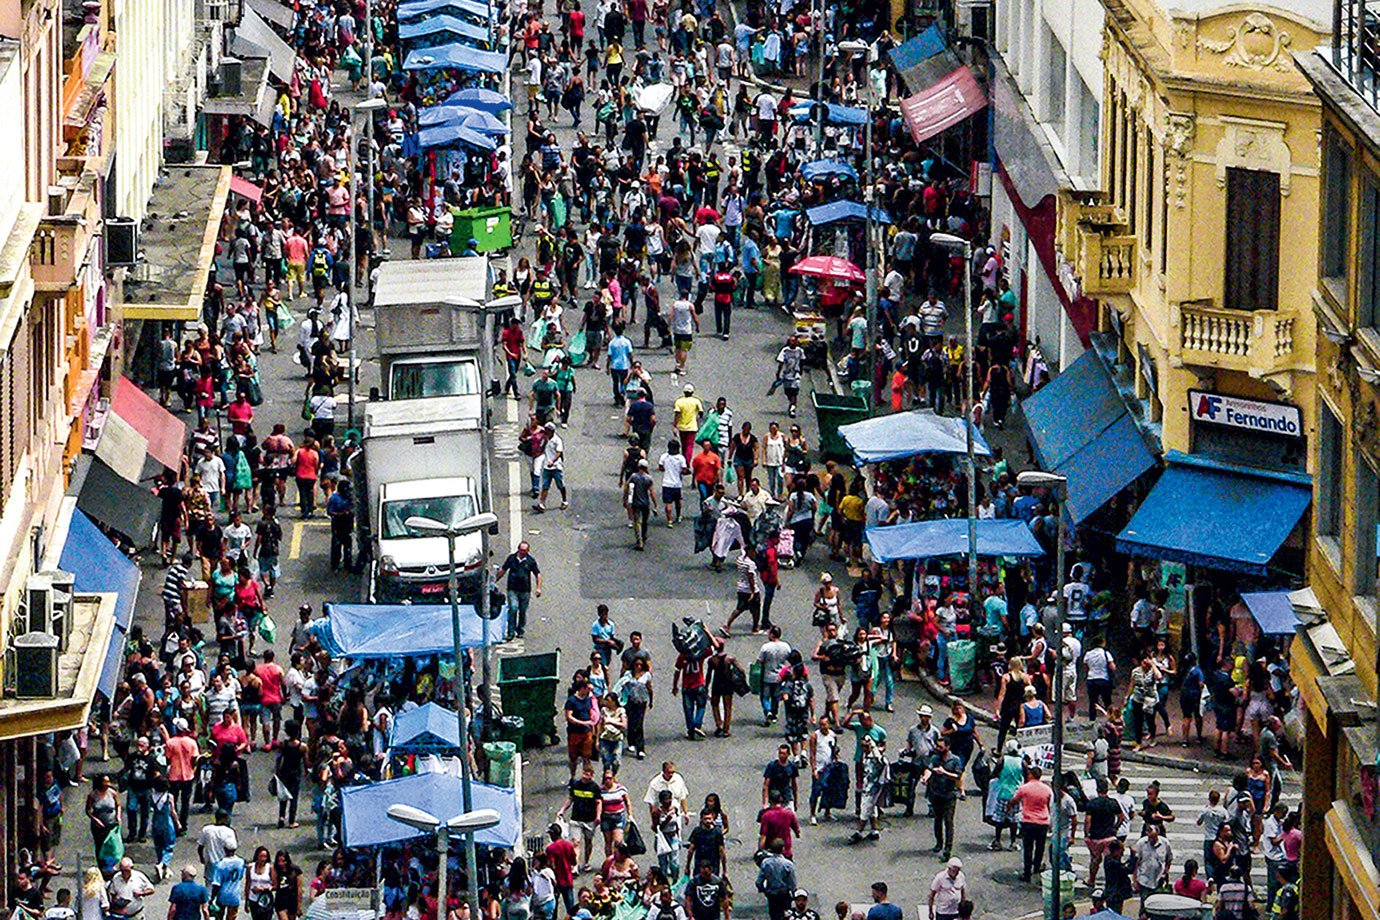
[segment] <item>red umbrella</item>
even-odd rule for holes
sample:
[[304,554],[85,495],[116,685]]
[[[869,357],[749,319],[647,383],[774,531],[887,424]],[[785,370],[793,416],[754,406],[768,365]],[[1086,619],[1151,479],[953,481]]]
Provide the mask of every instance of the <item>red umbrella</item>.
[[810,256],[794,264],[789,270],[792,273],[807,275],[842,283],[865,283],[866,275],[858,266],[843,258],[832,256]]

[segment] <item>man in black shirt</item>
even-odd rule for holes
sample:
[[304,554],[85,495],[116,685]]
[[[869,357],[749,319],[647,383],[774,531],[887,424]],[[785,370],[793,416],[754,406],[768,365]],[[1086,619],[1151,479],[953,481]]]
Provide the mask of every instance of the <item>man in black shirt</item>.
[[524,636],[528,610],[533,590],[539,598],[542,590],[542,581],[539,565],[530,552],[530,544],[522,540],[514,553],[510,554],[496,574],[496,578],[507,576],[507,607],[509,620],[506,639]]
[[699,863],[695,877],[691,879],[686,888],[685,899],[687,909],[694,920],[731,920],[731,904],[727,903],[728,895],[727,887],[722,878],[717,875],[711,866],[705,863]]
[[260,577],[264,585],[264,593],[266,598],[273,596],[279,575],[279,557],[283,531],[281,525],[276,519],[276,510],[274,504],[264,504],[262,520],[256,526],[254,552],[259,563]]
[[1089,877],[1088,882],[1090,888],[1095,888],[1098,871],[1109,846],[1116,838],[1116,830],[1121,820],[1121,806],[1108,795],[1109,784],[1107,779],[1099,777],[1096,782],[1098,795],[1088,800],[1085,807],[1084,828],[1090,855]]
[[591,862],[597,815],[601,792],[599,783],[594,780],[592,764],[586,763],[579,777],[571,780],[568,785],[568,798],[557,813],[560,818],[569,811],[571,825],[579,831],[583,841],[583,857],[580,871],[587,869]]
[[700,824],[689,835],[690,863],[696,872],[705,867],[711,876],[717,874],[725,863],[724,844],[724,834],[715,824],[713,811],[701,811]]
[[778,748],[777,758],[766,765],[764,772],[762,807],[767,808],[773,792],[780,795],[782,803],[788,806],[798,800],[797,792],[799,767],[791,757],[791,747],[787,744],[781,744]]
[[652,510],[652,497],[653,481],[648,472],[648,461],[644,459],[638,461],[638,470],[628,479],[626,505],[635,530],[635,549],[640,551],[645,549],[649,517]]

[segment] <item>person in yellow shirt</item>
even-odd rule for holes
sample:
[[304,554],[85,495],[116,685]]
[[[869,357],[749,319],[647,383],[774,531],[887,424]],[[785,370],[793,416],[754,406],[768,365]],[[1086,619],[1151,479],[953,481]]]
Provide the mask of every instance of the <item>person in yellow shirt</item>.
[[855,567],[861,567],[861,550],[864,537],[864,529],[866,498],[864,480],[860,475],[853,482],[846,496],[840,500],[838,508],[843,523],[842,548],[847,558],[848,564]]
[[692,456],[695,440],[704,412],[703,402],[695,395],[695,387],[691,384],[685,384],[682,397],[677,398],[673,405],[674,422],[683,452],[688,463]]

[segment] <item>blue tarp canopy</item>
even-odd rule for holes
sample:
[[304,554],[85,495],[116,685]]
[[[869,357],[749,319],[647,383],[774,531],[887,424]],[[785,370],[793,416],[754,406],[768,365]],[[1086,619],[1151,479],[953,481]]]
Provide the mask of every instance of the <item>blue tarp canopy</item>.
[[[966,433],[964,420],[922,411],[913,411],[880,416],[841,426],[837,429],[851,450],[858,465],[906,458],[929,453],[966,454]],[[974,447],[976,456],[989,457],[990,451],[980,432],[974,430]]]
[[[863,108],[852,107],[826,102],[826,123],[833,125],[864,126],[867,122],[867,110]],[[813,100],[803,100],[795,105],[789,110],[789,114],[798,122],[806,122],[811,120],[814,108],[819,104]]]
[[424,17],[412,22],[398,24],[399,41],[406,41],[442,32],[448,32],[466,40],[487,44],[491,39],[489,29],[453,15],[444,14]]
[[813,181],[824,176],[835,175],[842,175],[857,180],[859,175],[854,167],[844,162],[836,160],[823,159],[805,163],[801,168],[802,177],[807,181]]
[[502,93],[486,87],[466,87],[456,91],[445,100],[445,105],[462,105],[496,114],[513,108],[512,102]]
[[[823,225],[835,222],[849,220],[865,221],[868,216],[868,209],[863,203],[849,200],[839,200],[806,209],[807,220],[813,225]],[[873,207],[871,216],[874,221],[885,224],[890,224],[891,220],[887,212],[879,207]]]
[[1243,592],[1240,597],[1265,635],[1293,635],[1299,622],[1290,597],[1291,591]]
[[1174,452],[1165,455],[1169,465],[1126,527],[1117,537],[1116,549],[1123,553],[1263,576],[1272,558],[1297,524],[1311,500],[1311,479],[1305,475],[1257,470]]
[[[333,604],[326,604],[326,616],[313,622],[311,630],[331,656],[359,659],[449,654],[453,650],[451,613],[449,605]],[[472,605],[460,605],[460,648],[483,647],[483,622]],[[506,614],[491,621],[488,629],[490,643],[497,641],[505,634]]]
[[399,5],[396,14],[399,20],[414,19],[448,9],[483,20],[496,21],[498,17],[497,11],[489,4],[480,0],[413,0]]
[[934,24],[916,36],[891,49],[889,53],[892,62],[898,71],[904,71],[916,66],[945,49],[946,45],[943,33],[938,25]]
[[[341,795],[344,847],[351,848],[381,846],[426,836],[423,832],[390,818],[387,813],[389,805],[403,803],[421,809],[445,822],[463,812],[462,779],[447,773],[419,773],[392,780],[342,788]],[[520,839],[522,823],[514,790],[477,782],[472,784],[472,804],[474,809],[495,809],[501,817],[498,825],[476,833],[475,842],[480,845],[504,848],[513,848]]]
[[[422,150],[459,144],[483,151],[491,151],[496,149],[497,143],[493,137],[460,124],[445,124],[434,127],[424,128],[412,137],[416,150]],[[405,148],[404,155],[409,154]]]
[[1043,469],[1065,476],[1068,481],[1066,507],[1074,524],[1083,522],[1119,492],[1155,465],[1156,457],[1147,446],[1099,357],[1089,350],[1021,404],[1037,459]]
[[389,750],[393,753],[401,753],[442,748],[460,750],[462,746],[456,712],[431,701],[419,707],[398,715],[394,720],[389,742]]
[[115,607],[115,628],[111,635],[97,689],[111,701],[123,659],[126,635],[131,622],[142,574],[137,565],[116,547],[81,510],[74,509],[59,562],[59,568],[74,575],[74,590],[84,593],[113,593],[118,594]]
[[510,129],[492,112],[462,104],[448,104],[427,107],[420,110],[418,114],[418,125],[423,128],[445,125],[459,125],[486,135],[507,135]]
[[[873,556],[879,562],[912,559],[925,559],[968,554],[968,520],[964,517],[869,528],[864,532]],[[1016,519],[981,519],[976,522],[977,548],[979,556],[996,557],[1026,557],[1044,555],[1044,550],[1023,521]]]
[[447,69],[495,74],[502,73],[508,66],[508,56],[502,52],[485,51],[460,42],[432,47],[414,49],[408,52],[402,69],[410,71],[418,70]]

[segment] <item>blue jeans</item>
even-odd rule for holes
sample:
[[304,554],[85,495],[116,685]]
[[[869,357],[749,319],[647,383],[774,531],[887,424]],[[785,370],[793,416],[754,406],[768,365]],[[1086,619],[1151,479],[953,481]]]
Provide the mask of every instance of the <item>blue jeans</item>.
[[129,822],[131,837],[140,838],[147,836],[150,826],[150,820],[152,804],[152,789],[143,789],[141,790],[131,790],[128,795],[127,808],[132,818]]
[[888,708],[892,707],[894,699],[895,680],[891,660],[878,658],[877,669],[874,675],[874,695],[880,694],[884,706]]
[[508,627],[508,637],[524,634],[530,601],[531,593],[509,590],[507,596],[507,609],[509,618]]
[[687,731],[701,730],[708,697],[707,687],[693,688],[681,688],[683,710]]
[[764,718],[776,718],[780,692],[780,683],[763,680],[761,684],[759,695],[763,712]]

